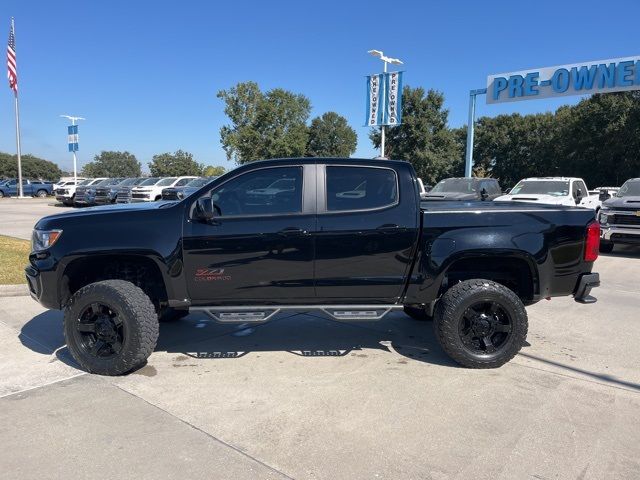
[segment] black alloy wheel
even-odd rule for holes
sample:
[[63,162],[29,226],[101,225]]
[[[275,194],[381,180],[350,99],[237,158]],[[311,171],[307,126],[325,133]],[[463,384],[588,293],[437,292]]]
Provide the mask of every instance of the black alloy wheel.
[[97,358],[108,358],[118,355],[122,349],[125,338],[125,333],[123,323],[117,312],[107,305],[99,302],[94,302],[85,307],[81,312],[75,326],[78,337],[78,345],[88,354]]
[[499,304],[490,300],[476,302],[467,308],[460,318],[459,327],[458,331],[464,347],[474,354],[494,354],[507,345],[513,330],[513,326],[511,317],[508,311]]

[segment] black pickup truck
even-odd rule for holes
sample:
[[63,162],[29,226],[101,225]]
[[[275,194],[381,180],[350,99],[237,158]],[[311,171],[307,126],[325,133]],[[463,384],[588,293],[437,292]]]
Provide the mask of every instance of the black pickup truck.
[[599,226],[592,210],[558,206],[485,202],[429,202],[421,205],[415,172],[409,163],[401,161],[305,158],[262,161],[244,165],[222,176],[181,201],[106,206],[46,217],[37,222],[33,236],[33,247],[26,273],[32,296],[47,308],[64,309],[64,331],[68,347],[75,359],[90,372],[109,375],[123,374],[144,364],[156,345],[159,321],[179,318],[190,312],[203,312],[220,322],[265,322],[280,311],[317,309],[339,321],[378,320],[390,311],[403,310],[417,319],[433,317],[436,335],[443,349],[460,364],[474,368],[499,367],[515,356],[525,341],[528,325],[525,307],[547,297],[572,295],[577,301],[591,303],[590,289],[599,285],[599,275],[591,272],[599,251]]

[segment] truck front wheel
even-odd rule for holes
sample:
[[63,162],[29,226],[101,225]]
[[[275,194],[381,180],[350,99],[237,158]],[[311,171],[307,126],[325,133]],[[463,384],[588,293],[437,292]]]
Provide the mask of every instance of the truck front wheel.
[[140,288],[129,282],[121,280],[107,280],[86,285],[74,294],[65,309],[64,318],[64,333],[68,348],[74,359],[88,372],[104,375],[119,375],[141,367],[153,351],[157,341],[159,331],[157,315],[153,304],[149,298]]
[[468,368],[497,368],[511,360],[519,351],[525,342],[528,328],[528,319],[524,304],[514,292],[502,285],[489,280],[474,279],[461,282],[448,289],[438,302],[434,319],[435,332],[441,346],[450,357],[458,363]]

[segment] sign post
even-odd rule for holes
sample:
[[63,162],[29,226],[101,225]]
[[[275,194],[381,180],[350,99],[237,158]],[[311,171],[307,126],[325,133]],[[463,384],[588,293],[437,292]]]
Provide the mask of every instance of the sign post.
[[68,128],[68,149],[73,155],[73,164],[74,182],[77,186],[77,160],[76,153],[79,149],[79,142],[78,125],[76,125],[76,121],[81,120],[85,120],[85,118],[66,115],[60,115],[60,116],[68,119],[71,121],[71,125]]
[[372,75],[367,77],[367,126],[380,126],[381,131],[380,158],[385,158],[385,125],[393,126],[399,125],[401,121],[402,77],[402,72],[394,72],[388,73],[387,69],[389,63],[396,65],[403,65],[402,61],[396,58],[391,58],[384,55],[382,51],[375,50],[371,50],[367,52],[380,59],[384,62],[383,74]]
[[491,75],[487,77],[487,89],[470,90],[469,122],[467,130],[467,146],[465,172],[466,177],[472,176],[474,127],[476,96],[480,94],[486,94],[486,103],[491,104],[588,94],[640,90],[640,56],[635,56],[541,68]]

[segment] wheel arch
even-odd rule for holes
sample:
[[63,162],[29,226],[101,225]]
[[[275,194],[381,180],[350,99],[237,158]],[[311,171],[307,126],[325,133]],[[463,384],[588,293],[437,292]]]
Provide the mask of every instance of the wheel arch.
[[535,261],[527,256],[520,254],[505,255],[504,253],[488,254],[476,254],[471,253],[454,258],[445,268],[441,278],[439,296],[453,285],[462,281],[480,278],[494,281],[505,286],[516,293],[525,304],[534,303],[539,293],[539,276]]
[[107,254],[101,254],[83,255],[69,260],[61,270],[60,279],[58,283],[60,305],[65,305],[74,293],[88,284],[104,280],[113,280],[118,279],[128,281],[141,288],[152,300],[156,308],[167,302],[170,292],[170,287],[163,273],[166,269],[163,263],[149,255],[111,252]]

